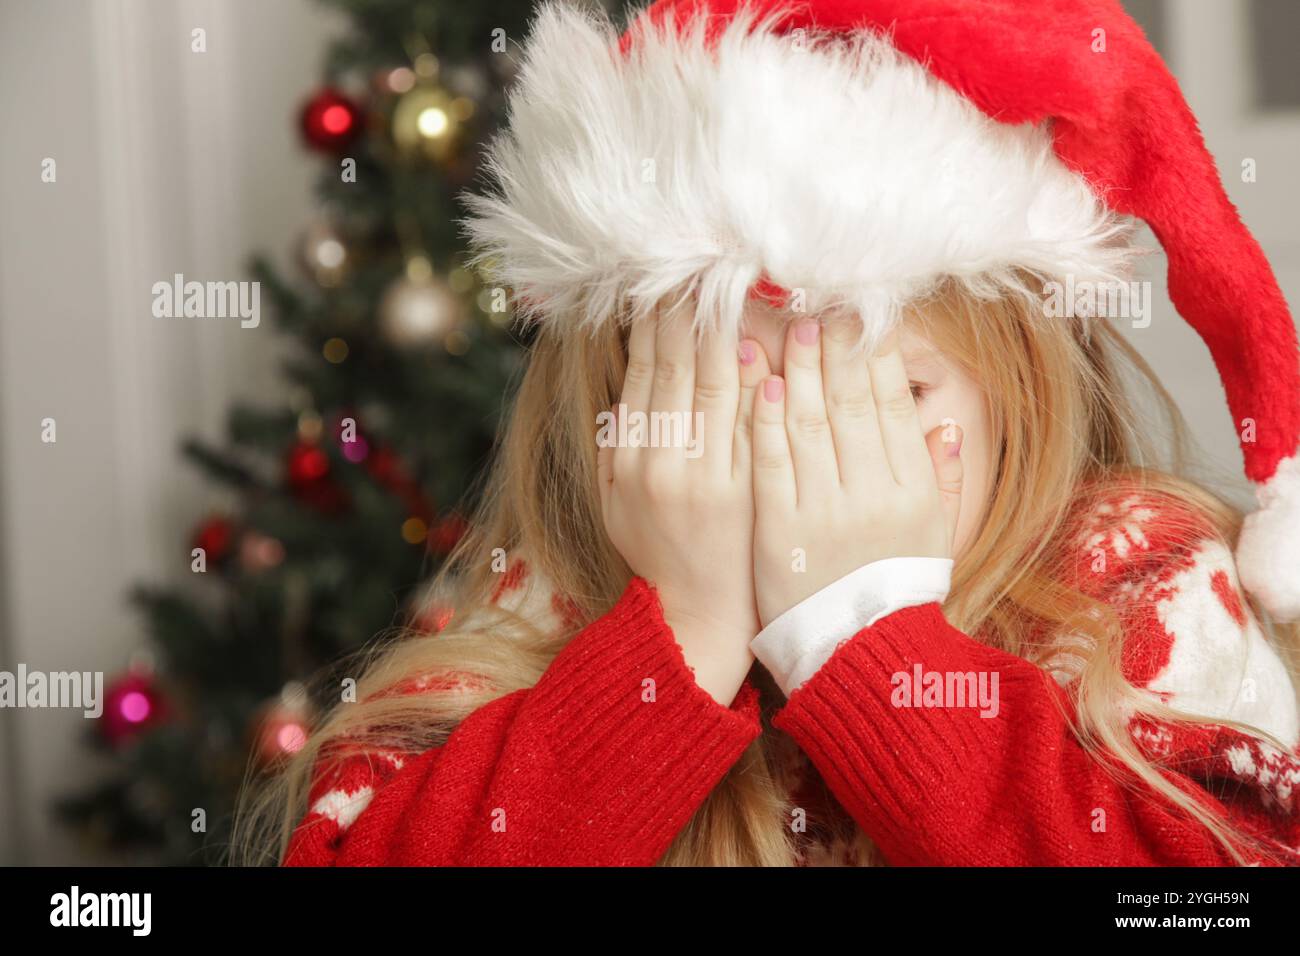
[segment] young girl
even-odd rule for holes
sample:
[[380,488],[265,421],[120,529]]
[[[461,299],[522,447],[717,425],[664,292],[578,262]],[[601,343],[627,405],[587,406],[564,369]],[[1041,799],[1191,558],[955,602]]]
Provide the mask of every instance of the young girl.
[[[1294,330],[1266,263],[1229,206],[1178,91],[1134,24],[1110,1],[1072,4],[832,0],[737,11],[731,3],[662,0],[624,36],[564,5],[542,9],[491,166],[501,190],[473,201],[472,233],[539,330],[480,513],[452,560],[457,610],[439,635],[405,637],[375,652],[358,683],[358,703],[340,703],[240,821],[244,849],[291,865],[1300,864],[1300,723],[1285,645],[1297,607],[1294,557],[1300,376]],[[1112,190],[1165,241],[1172,297],[1211,345],[1236,417],[1254,426],[1242,448],[1265,509],[1247,519],[1196,486],[1150,466],[1154,453],[1124,384],[1143,377],[1176,438],[1179,416],[1144,364],[1099,309],[1052,314],[1052,289],[1117,280],[1132,253],[1127,217],[1098,197]],[[643,423],[700,423],[688,441],[647,442]],[[1120,120],[1145,129],[1140,148],[1099,132]],[[1097,60],[1095,29],[1108,36],[1110,60]]]

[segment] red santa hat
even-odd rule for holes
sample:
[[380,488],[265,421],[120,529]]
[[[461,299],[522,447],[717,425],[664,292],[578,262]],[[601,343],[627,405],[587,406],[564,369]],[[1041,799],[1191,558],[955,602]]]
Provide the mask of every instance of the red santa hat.
[[747,297],[779,298],[797,288],[808,313],[847,309],[862,317],[865,338],[874,339],[941,282],[957,282],[976,295],[1044,295],[1044,281],[1111,283],[1128,279],[1133,222],[1146,221],[1168,254],[1168,295],[1206,343],[1219,370],[1261,508],[1247,517],[1236,553],[1242,582],[1278,619],[1300,618],[1300,359],[1294,324],[1269,264],[1228,199],[1193,117],[1175,81],[1136,23],[1110,0],[658,0],[621,35],[604,16],[552,1],[539,11],[509,103],[509,123],[488,152],[491,194],[470,197],[469,235],[526,316],[580,330],[647,313],[665,294],[695,293],[698,324],[738,327]]

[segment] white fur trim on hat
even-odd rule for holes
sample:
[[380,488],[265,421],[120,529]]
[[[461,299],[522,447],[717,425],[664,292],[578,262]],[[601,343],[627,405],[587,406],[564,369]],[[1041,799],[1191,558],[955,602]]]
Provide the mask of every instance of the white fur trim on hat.
[[1258,599],[1274,618],[1283,621],[1300,620],[1300,453],[1281,461],[1272,477],[1256,489],[1259,509],[1246,516],[1238,542],[1236,554],[1239,573],[1243,586]]
[[709,47],[699,19],[680,34],[661,24],[638,36],[629,54],[619,53],[617,32],[605,17],[550,2],[538,13],[509,102],[509,123],[491,145],[486,165],[495,191],[467,198],[473,213],[464,225],[495,280],[511,287],[524,316],[570,329],[594,329],[624,313],[636,319],[669,294],[697,294],[696,325],[738,328],[750,286],[762,276],[786,290],[802,290],[807,313],[844,310],[861,314],[868,339],[898,320],[900,310],[947,278],[984,297],[1016,292],[1042,296],[1042,281],[1023,282],[1014,271],[1093,282],[1114,281],[1126,275],[1128,221],[1116,215],[1054,155],[1047,126],[999,124],[877,34],[864,30],[833,39],[772,33],[748,11],[730,20]]

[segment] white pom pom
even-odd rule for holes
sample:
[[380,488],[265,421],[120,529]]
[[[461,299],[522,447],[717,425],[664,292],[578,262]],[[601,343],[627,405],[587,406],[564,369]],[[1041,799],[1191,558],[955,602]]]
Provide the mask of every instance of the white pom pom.
[[1238,543],[1236,557],[1240,578],[1245,589],[1256,597],[1277,621],[1300,621],[1300,457],[1293,456],[1282,461],[1271,479],[1257,489],[1260,508],[1246,517]]

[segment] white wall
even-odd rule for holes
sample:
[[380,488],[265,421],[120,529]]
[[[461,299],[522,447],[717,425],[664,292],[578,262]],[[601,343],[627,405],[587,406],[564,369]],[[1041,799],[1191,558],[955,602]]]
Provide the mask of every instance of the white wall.
[[[341,26],[308,0],[6,0],[0,7],[0,211],[0,552],[5,556],[0,667],[117,672],[142,641],[140,621],[124,604],[131,583],[176,578],[188,570],[187,533],[214,495],[177,456],[178,440],[191,433],[218,439],[232,395],[274,395],[274,340],[269,318],[257,329],[240,329],[237,321],[159,320],[150,315],[151,284],[180,271],[195,279],[240,279],[250,250],[286,253],[311,210],[310,189],[318,164],[297,145],[296,105],[317,82],[327,37]],[[86,852],[48,819],[49,798],[91,778],[97,768],[77,739],[87,722],[72,711],[0,711],[0,759],[7,785],[0,788],[0,860],[51,863],[86,859]],[[205,27],[208,53],[190,52],[190,30]],[[57,419],[57,444],[40,442],[40,421]],[[57,184],[40,182],[44,157],[57,160]]]

